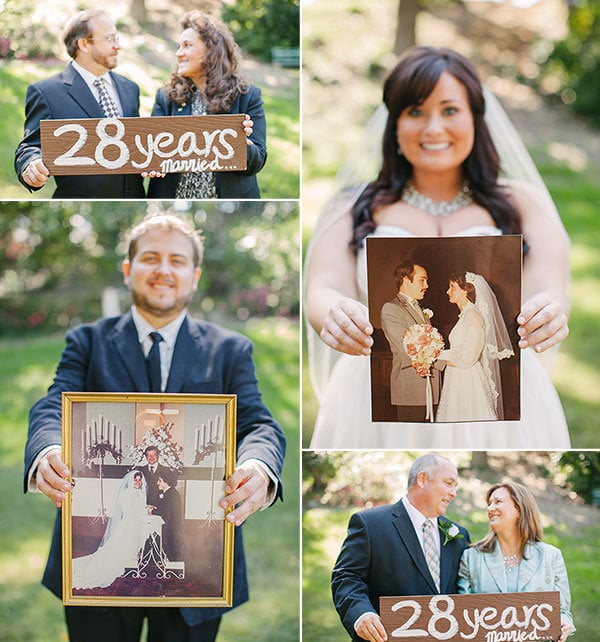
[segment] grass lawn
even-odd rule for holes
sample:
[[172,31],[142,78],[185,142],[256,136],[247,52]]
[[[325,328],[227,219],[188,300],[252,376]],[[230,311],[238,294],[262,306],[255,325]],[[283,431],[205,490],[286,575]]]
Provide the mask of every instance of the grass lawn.
[[[32,403],[44,394],[51,380],[64,343],[62,335],[24,340],[0,341],[0,439],[3,446],[0,456],[0,482],[4,491],[0,495],[0,605],[1,641],[6,642],[56,642],[67,639],[60,602],[39,584],[47,554],[55,509],[44,496],[22,494],[22,459],[27,430],[27,414]],[[291,642],[299,639],[299,524],[298,497],[299,459],[298,330],[296,322],[268,319],[234,326],[255,341],[255,361],[264,399],[286,433],[288,444],[284,474],[284,503],[252,516],[244,528],[251,601],[224,618],[219,637],[221,642],[230,642],[241,639],[274,642]]]
[[[303,517],[303,635],[305,640],[324,642],[342,642],[348,638],[333,606],[330,588],[330,573],[344,538],[349,517],[357,509],[338,509],[317,508],[306,511]],[[597,564],[590,564],[589,561],[598,557],[600,537],[600,525],[596,524],[567,532],[551,526],[545,529],[545,541],[559,547],[563,554],[568,571],[572,597],[572,612],[577,629],[574,639],[578,642],[595,642],[597,638],[596,626],[599,590],[600,570]],[[474,511],[473,516],[453,511],[448,515],[468,528],[473,542],[479,539],[487,532],[487,521],[483,522],[480,518],[484,511]]]

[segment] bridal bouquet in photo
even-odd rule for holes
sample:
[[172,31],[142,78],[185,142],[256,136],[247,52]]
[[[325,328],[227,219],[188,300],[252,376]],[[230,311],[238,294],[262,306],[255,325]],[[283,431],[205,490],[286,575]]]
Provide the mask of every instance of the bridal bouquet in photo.
[[[444,342],[443,338],[437,329],[427,322],[426,324],[414,324],[407,329],[403,336],[403,345],[412,362],[412,366],[418,375],[427,379],[426,392],[426,419],[434,422],[433,411],[433,405],[431,383],[430,379],[431,375],[430,369],[435,360],[439,357],[444,347]],[[429,320],[432,315],[426,315]]]
[[403,345],[412,362],[412,366],[421,377],[426,376],[430,374],[430,367],[439,356],[444,347],[444,341],[438,330],[430,324],[414,324],[405,331],[403,338]]

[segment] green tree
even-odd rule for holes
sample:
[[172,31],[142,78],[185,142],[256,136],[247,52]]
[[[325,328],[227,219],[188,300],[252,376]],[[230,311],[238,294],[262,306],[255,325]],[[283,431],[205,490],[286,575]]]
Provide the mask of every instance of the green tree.
[[600,126],[600,0],[576,0],[570,3],[568,22],[569,33],[565,39],[555,43],[554,48],[542,66],[542,88],[551,93],[570,106],[575,111]]
[[223,5],[222,16],[223,20],[228,24],[238,44],[247,52],[268,61],[273,47],[299,47],[300,19],[299,0],[238,0],[233,4]]
[[594,489],[600,489],[600,452],[590,451],[568,451],[561,456],[559,463],[566,474],[569,487],[588,503],[592,503]]
[[[97,318],[101,313],[101,295],[105,286],[123,288],[119,267],[126,249],[122,232],[148,212],[169,211],[173,203],[28,201],[30,202],[5,202],[0,220],[0,335],[53,330]],[[254,202],[177,203],[178,214],[193,219],[206,235],[205,254],[199,296],[194,299],[193,313],[208,316],[231,315],[242,321],[254,316],[297,315],[299,306],[297,282],[299,269],[298,206],[293,202]],[[123,305],[129,301],[125,295]]]

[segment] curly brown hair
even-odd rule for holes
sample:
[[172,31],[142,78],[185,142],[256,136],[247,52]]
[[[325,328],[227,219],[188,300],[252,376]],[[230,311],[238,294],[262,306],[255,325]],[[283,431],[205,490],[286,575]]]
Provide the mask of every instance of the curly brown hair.
[[[241,59],[239,48],[227,26],[215,17],[198,10],[186,12],[180,21],[181,30],[193,29],[198,35],[206,47],[207,55],[203,65],[206,81],[204,92],[207,102],[207,114],[228,113],[239,94],[249,93],[249,84],[234,73]],[[190,101],[195,89],[191,80],[181,76],[174,72],[166,88],[167,95],[170,101],[179,104],[184,104]]]

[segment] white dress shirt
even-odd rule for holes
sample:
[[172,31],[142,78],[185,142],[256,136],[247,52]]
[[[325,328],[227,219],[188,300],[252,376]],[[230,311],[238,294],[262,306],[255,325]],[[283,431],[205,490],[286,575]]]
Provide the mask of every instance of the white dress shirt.
[[94,85],[94,81],[99,78],[103,80],[105,89],[117,107],[120,115],[123,115],[123,111],[119,96],[110,73],[108,71],[104,74],[98,77],[75,61],[72,62],[73,67],[82,78],[89,88],[96,100],[100,103],[100,98],[98,89]]

